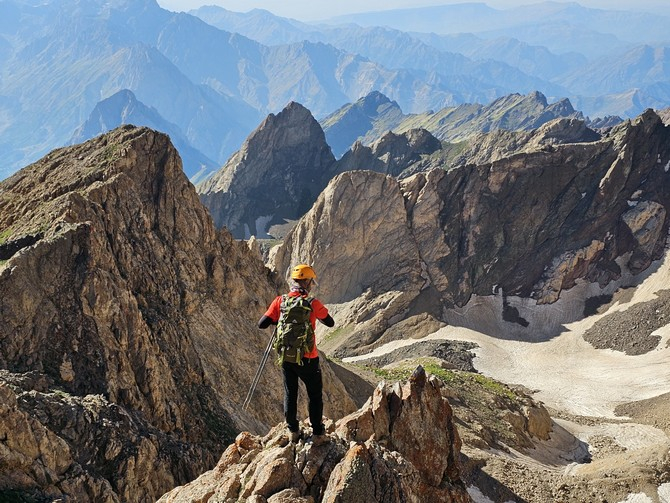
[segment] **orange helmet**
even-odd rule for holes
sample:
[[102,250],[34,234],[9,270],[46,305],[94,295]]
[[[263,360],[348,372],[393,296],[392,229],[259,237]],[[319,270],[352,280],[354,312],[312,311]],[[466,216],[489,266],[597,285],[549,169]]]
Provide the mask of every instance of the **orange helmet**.
[[291,278],[295,280],[312,279],[316,279],[316,274],[312,267],[308,265],[304,264],[299,264],[293,268],[291,274]]

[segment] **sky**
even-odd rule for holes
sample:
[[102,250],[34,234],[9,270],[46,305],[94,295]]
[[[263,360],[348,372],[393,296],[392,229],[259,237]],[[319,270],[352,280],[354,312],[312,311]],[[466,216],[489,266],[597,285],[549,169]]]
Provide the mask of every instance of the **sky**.
[[[246,12],[255,8],[265,9],[279,16],[305,21],[321,20],[336,16],[350,13],[449,4],[466,2],[460,1],[416,0],[263,0],[157,0],[160,6],[171,11],[187,11],[205,5],[217,5],[229,10],[239,12]],[[586,7],[628,10],[651,10],[656,7],[667,9],[668,0],[581,0],[576,2]],[[492,7],[501,9],[526,4],[537,3],[541,0],[473,0],[473,3],[485,3]],[[566,0],[557,0],[562,3],[570,3]]]

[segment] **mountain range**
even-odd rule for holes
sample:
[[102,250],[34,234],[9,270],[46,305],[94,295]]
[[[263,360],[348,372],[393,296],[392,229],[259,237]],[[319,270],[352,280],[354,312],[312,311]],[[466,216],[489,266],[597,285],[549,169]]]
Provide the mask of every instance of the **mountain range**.
[[[239,32],[264,43],[289,43],[303,39],[323,41],[389,66],[420,70],[448,79],[450,88],[458,92],[457,99],[487,103],[475,94],[481,92],[483,82],[490,85],[487,97],[489,101],[504,94],[537,90],[554,99],[568,97],[584,113],[592,117],[607,115],[636,116],[646,107],[659,107],[652,97],[658,93],[656,86],[667,80],[658,73],[659,60],[644,55],[645,50],[656,49],[662,52],[668,41],[665,25],[670,12],[655,13],[586,8],[576,3],[545,2],[508,9],[494,9],[484,4],[470,3],[364,13],[327,20],[317,26],[274,17],[266,11],[254,10],[244,14],[231,12],[215,7],[204,7],[190,12],[221,28]],[[604,68],[608,74],[621,76],[608,79],[608,85],[596,85]],[[623,91],[638,93],[624,104]],[[633,67],[638,79],[626,79]],[[496,89],[502,90],[502,94],[489,94]]]
[[341,172],[365,169],[404,178],[415,173],[436,168],[449,170],[472,162],[488,162],[498,156],[506,156],[529,143],[533,145],[598,140],[601,134],[588,128],[582,114],[575,111],[566,99],[550,105],[541,93],[505,96],[486,106],[473,104],[444,109],[436,113],[404,115],[397,104],[377,91],[353,103],[345,106],[319,123],[307,108],[293,101],[278,114],[270,114],[247,139],[242,146],[221,169],[195,187],[217,226],[226,228],[238,239],[281,237],[311,206],[332,178]]
[[[182,153],[186,172],[197,182],[225,163],[267,113],[277,113],[293,100],[305,105],[319,120],[374,91],[381,92],[407,112],[419,114],[468,103],[484,105],[509,94],[539,91],[552,103],[568,97],[575,108],[593,119],[610,115],[634,117],[648,107],[663,108],[669,104],[665,65],[665,17],[548,3],[503,10],[475,4],[372,14],[355,19],[358,24],[341,25],[342,19],[316,24],[301,23],[256,10],[242,15],[211,6],[187,13],[173,13],[159,7],[155,0],[92,1],[85,4],[72,0],[37,2],[30,0],[5,0],[0,6],[0,179],[5,177],[54,148],[95,135],[131,120],[148,126],[166,128]],[[132,92],[139,107],[154,112],[129,115],[122,100],[103,103],[119,92]],[[439,31],[413,22],[428,15],[443,22]],[[406,24],[394,29],[393,15],[401,15]],[[106,109],[106,120],[100,121],[100,105]],[[588,30],[580,21],[589,20]]]
[[[513,501],[623,501],[633,493],[665,494],[668,465],[667,362],[669,185],[670,129],[653,110],[598,133],[575,117],[557,117],[530,131],[497,130],[476,135],[470,144],[454,151],[423,129],[387,134],[369,146],[360,144],[336,162],[317,121],[304,106],[294,103],[263,121],[219,179],[222,190],[237,189],[238,222],[249,223],[258,204],[250,196],[302,197],[301,181],[312,180],[316,199],[263,260],[255,240],[241,241],[218,228],[182,169],[180,157],[165,133],[127,125],[83,143],[55,150],[0,183],[0,390],[4,464],[0,465],[0,499],[72,498],[81,501],[178,501],[263,498],[269,501],[337,501],[373,492],[377,501],[473,501],[479,495]],[[334,329],[317,329],[324,384],[327,443],[315,445],[304,422],[297,442],[291,442],[281,421],[281,369],[268,364],[250,409],[240,407],[268,338],[255,325],[270,300],[289,287],[284,279],[297,262],[310,262],[319,272],[318,294],[338,323]],[[300,150],[304,164],[280,164],[291,150]],[[252,184],[260,179],[271,183],[264,194]],[[532,374],[503,373],[534,365]],[[347,158],[351,170],[336,172]]]

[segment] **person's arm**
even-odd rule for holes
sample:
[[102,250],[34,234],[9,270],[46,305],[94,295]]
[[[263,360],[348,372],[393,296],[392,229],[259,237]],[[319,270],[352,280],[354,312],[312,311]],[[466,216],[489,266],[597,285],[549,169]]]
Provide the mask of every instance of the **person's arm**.
[[335,321],[334,320],[330,314],[329,314],[324,318],[318,318],[320,322],[328,327],[332,327],[335,325]]
[[260,319],[258,322],[258,327],[263,330],[271,325],[276,325],[279,321],[281,301],[282,297],[280,296],[275,298],[268,308],[264,315]]
[[258,328],[263,329],[264,329],[268,327],[273,324],[276,325],[278,321],[273,321],[269,316],[265,315],[263,315],[260,319],[258,323]]

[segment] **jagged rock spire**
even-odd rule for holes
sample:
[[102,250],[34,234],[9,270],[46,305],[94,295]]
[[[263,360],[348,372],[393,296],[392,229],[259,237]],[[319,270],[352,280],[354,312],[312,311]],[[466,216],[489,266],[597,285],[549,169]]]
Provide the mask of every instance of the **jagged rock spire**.
[[197,500],[204,502],[225,499],[237,500],[261,496],[271,503],[290,502],[348,502],[373,501],[381,503],[396,503],[400,501],[423,501],[437,503],[463,503],[471,501],[460,478],[459,455],[461,444],[453,419],[452,410],[443,394],[443,385],[437,378],[427,376],[423,368],[418,367],[408,382],[391,385],[380,383],[367,403],[356,412],[330,425],[329,443],[314,446],[309,438],[294,444],[289,443],[284,426],[279,425],[263,438],[243,433],[226,450],[216,468],[188,485],[175,489],[158,500],[164,503],[173,503]]

